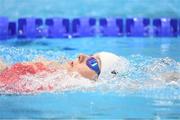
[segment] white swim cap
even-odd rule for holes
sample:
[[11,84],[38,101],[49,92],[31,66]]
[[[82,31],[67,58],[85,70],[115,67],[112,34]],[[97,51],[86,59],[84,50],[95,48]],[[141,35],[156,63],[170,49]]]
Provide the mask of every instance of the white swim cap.
[[100,58],[101,64],[101,72],[99,76],[99,77],[103,77],[108,75],[115,74],[119,72],[125,72],[127,69],[129,64],[128,60],[122,57],[121,57],[109,52],[101,52],[94,55],[97,56]]

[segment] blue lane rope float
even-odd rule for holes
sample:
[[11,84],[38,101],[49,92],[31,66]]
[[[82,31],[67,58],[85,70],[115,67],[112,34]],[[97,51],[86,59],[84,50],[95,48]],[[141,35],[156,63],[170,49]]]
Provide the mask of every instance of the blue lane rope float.
[[103,18],[99,19],[99,27],[100,25],[99,29],[102,36],[123,36],[123,20],[120,18],[114,18],[116,19],[112,18]]
[[65,38],[88,37],[100,36],[105,37],[121,37],[123,36],[132,37],[177,37],[180,33],[180,19],[170,18],[160,18],[152,19],[152,20],[148,18],[129,18],[125,19],[119,18],[101,18],[97,19],[92,17],[86,18],[77,18],[71,19],[56,17],[52,18],[48,18],[43,21],[41,18],[30,17],[28,18],[20,18],[16,21],[11,21],[6,17],[0,17],[0,40],[8,39],[13,38],[44,38],[42,37],[49,38]]
[[45,20],[45,24],[46,28],[45,26],[43,32],[44,37],[51,38],[67,38],[69,34],[70,30],[69,31],[70,25],[69,27],[70,23],[69,19],[61,18],[49,18]]
[[150,35],[149,32],[150,34],[149,29],[150,23],[150,19],[146,18],[136,19],[138,18],[134,18],[132,19],[127,19],[126,22],[126,35],[130,37],[132,36],[133,37],[148,37]]
[[8,18],[4,17],[0,17],[0,41],[2,39],[6,39],[11,38],[16,36],[16,23],[14,22],[10,22],[9,23]]
[[72,32],[71,33],[72,37],[86,37],[95,36],[96,34],[96,19],[94,18],[84,18],[78,19],[80,18],[76,18],[72,20],[72,26],[71,24],[72,28]]
[[19,35],[16,35],[20,38],[24,38],[28,37],[33,38],[39,38],[43,37],[42,30],[40,28],[41,25],[42,27],[43,23],[42,19],[38,18],[34,19],[35,18],[27,18],[29,19],[24,18],[20,18],[18,21],[18,27],[17,34]]

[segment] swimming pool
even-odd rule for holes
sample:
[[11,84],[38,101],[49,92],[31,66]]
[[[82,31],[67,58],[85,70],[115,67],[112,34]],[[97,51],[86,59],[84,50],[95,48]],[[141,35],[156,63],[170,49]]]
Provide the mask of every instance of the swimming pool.
[[[75,84],[75,86],[69,89],[61,90],[58,86],[56,91],[52,93],[45,92],[32,95],[26,95],[0,94],[0,119],[83,119],[153,119],[157,120],[174,119],[180,119],[180,80],[174,81],[166,81],[160,77],[161,73],[170,72],[180,72],[180,54],[179,52],[180,38],[143,38],[113,37],[90,37],[88,38],[64,39],[45,39],[47,38],[33,40],[29,39],[11,39],[7,41],[1,41],[0,46],[0,56],[10,64],[18,62],[31,60],[38,56],[43,56],[49,59],[59,59],[59,56],[65,56],[71,59],[75,58],[79,53],[84,53],[91,54],[100,51],[107,51],[115,53],[120,56],[126,57],[130,62],[131,66],[128,71],[112,79],[107,78],[94,84],[87,82],[80,84]],[[15,0],[4,1],[0,1],[0,16],[4,16],[4,14],[11,19],[16,19],[22,16],[37,16],[43,18],[55,16],[72,17],[88,16],[101,17],[117,16],[128,17],[136,17],[140,16],[152,18],[161,17],[173,17],[178,18],[180,15],[180,11],[178,8],[178,0],[166,0],[162,1],[148,0],[140,3],[134,0],[125,0],[119,1],[117,0],[110,4],[108,0],[103,1],[101,0],[77,0],[75,4],[73,0],[63,0],[60,2],[57,0],[47,1],[49,0],[32,0],[30,3],[25,1],[20,3]],[[54,82],[52,78],[48,78],[42,82]],[[67,83],[71,85],[75,83]]]

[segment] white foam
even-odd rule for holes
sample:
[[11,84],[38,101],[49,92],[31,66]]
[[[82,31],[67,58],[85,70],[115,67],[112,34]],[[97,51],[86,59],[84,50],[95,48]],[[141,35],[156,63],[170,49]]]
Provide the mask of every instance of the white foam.
[[[163,89],[172,87],[178,89],[180,88],[180,78],[176,77],[180,74],[180,63],[168,57],[164,58],[154,58],[145,56],[137,55],[133,55],[128,58],[129,63],[128,68],[126,71],[121,72],[116,75],[108,75],[102,78],[95,82],[84,78],[78,78],[76,73],[73,74],[73,76],[68,75],[66,71],[57,71],[53,73],[49,73],[45,72],[39,74],[33,75],[29,75],[23,76],[21,81],[11,86],[7,86],[1,87],[0,92],[3,93],[11,93],[13,92],[11,88],[16,88],[17,86],[22,87],[22,86],[31,89],[31,93],[54,92],[61,93],[65,91],[89,91],[112,92],[116,92],[120,93],[125,92],[135,93],[141,91],[141,92],[146,91],[157,91],[157,89]],[[4,53],[7,55],[2,57],[9,62],[7,63],[13,63],[18,60],[18,56],[24,55],[21,61],[27,61],[32,60],[36,57],[44,55],[45,53],[31,50],[27,51],[23,49],[11,48],[13,49],[7,48],[1,48],[0,53]],[[56,54],[52,51],[46,52],[47,55],[53,55],[55,56],[49,59],[55,58],[58,59],[59,63],[63,63],[67,61],[67,58],[59,57],[60,54]],[[50,85],[52,85],[54,89],[50,90],[46,89],[42,91],[42,90],[37,91],[37,88],[42,85],[46,88]],[[26,52],[29,52],[29,56],[25,56]],[[178,93],[176,90],[173,95]],[[162,92],[157,92],[158,95]],[[174,73],[174,76],[170,75]],[[17,93],[19,92],[15,91]]]

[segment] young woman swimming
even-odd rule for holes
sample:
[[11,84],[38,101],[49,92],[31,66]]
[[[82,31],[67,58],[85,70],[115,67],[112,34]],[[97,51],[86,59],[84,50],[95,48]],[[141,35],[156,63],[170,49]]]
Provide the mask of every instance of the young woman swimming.
[[[105,76],[108,74],[115,74],[120,71],[124,71],[127,67],[128,61],[124,58],[118,56],[114,54],[107,52],[101,52],[95,54],[91,56],[83,54],[80,54],[76,59],[72,61],[68,61],[67,63],[63,64],[53,61],[46,61],[46,60],[35,62],[29,62],[17,63],[13,65],[9,66],[7,66],[1,62],[0,65],[0,86],[6,86],[11,85],[20,81],[23,76],[30,75],[35,75],[42,72],[54,73],[58,70],[66,70],[69,75],[70,75],[75,72],[78,76],[75,77],[81,77],[86,78],[90,80],[98,80],[98,78]],[[53,89],[53,86],[49,85],[48,89]],[[44,89],[42,85],[37,89]]]

